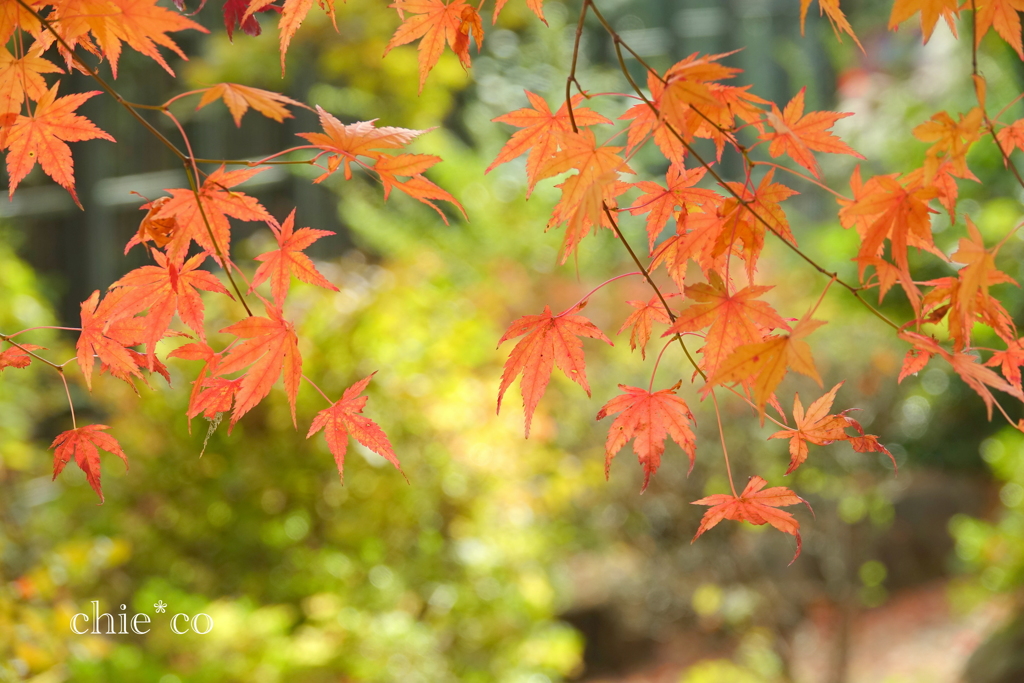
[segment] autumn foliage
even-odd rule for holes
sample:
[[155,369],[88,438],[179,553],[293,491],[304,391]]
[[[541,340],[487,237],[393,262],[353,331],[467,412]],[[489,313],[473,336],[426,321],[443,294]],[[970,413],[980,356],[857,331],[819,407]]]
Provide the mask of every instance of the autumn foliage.
[[[1013,149],[1024,148],[1024,121],[1002,121],[988,112],[985,78],[974,68],[977,106],[963,114],[937,113],[912,131],[928,147],[923,165],[900,174],[863,177],[858,166],[845,193],[825,185],[818,159],[824,153],[864,159],[831,129],[850,113],[807,110],[803,88],[787,103],[772,103],[753,93],[726,55],[692,54],[662,72],[649,67],[614,30],[593,0],[583,0],[574,55],[589,16],[609,34],[631,92],[604,96],[627,101],[615,122],[586,105],[595,98],[576,77],[576,59],[567,74],[565,99],[554,103],[527,91],[528,106],[494,119],[514,130],[488,170],[524,155],[528,196],[538,183],[557,177],[560,196],[544,229],[561,231],[560,263],[573,258],[583,238],[607,230],[629,255],[637,270],[611,276],[600,288],[628,277],[644,279],[651,298],[627,302],[634,309],[618,330],[646,360],[651,341],[660,341],[648,388],[619,385],[622,394],[605,398],[596,419],[609,418],[606,465],[630,442],[644,472],[644,489],[658,469],[670,438],[693,461],[711,450],[695,440],[693,408],[678,393],[682,383],[656,389],[655,374],[670,348],[680,351],[676,362],[721,426],[719,397],[728,395],[749,404],[751,417],[778,427],[768,438],[789,440],[789,475],[821,447],[843,440],[861,453],[889,451],[842,408],[833,411],[842,383],[813,398],[788,397],[787,375],[795,371],[823,385],[814,358],[813,335],[827,321],[814,316],[824,296],[852,296],[910,347],[896,382],[923,369],[932,359],[949,364],[986,405],[1008,417],[992,389],[1023,401],[1024,342],[992,288],[1013,281],[997,264],[1002,241],[988,246],[970,221],[957,251],[947,257],[932,241],[931,216],[943,210],[956,219],[959,183],[976,181],[966,157],[974,144],[995,144],[1009,169]],[[188,338],[167,356],[198,364],[186,417],[237,423],[281,382],[297,428],[296,396],[305,381],[329,404],[312,418],[306,437],[323,433],[341,474],[349,435],[399,467],[388,437],[364,411],[369,376],[355,383],[335,402],[304,375],[297,330],[288,315],[291,279],[336,291],[303,251],[330,232],[303,226],[295,209],[281,221],[237,187],[286,155],[321,169],[316,184],[338,171],[347,180],[358,170],[378,180],[385,200],[396,189],[428,205],[447,221],[442,201],[462,212],[458,200],[424,175],[442,159],[407,149],[424,132],[363,121],[346,124],[316,106],[321,130],[302,133],[295,146],[255,162],[227,161],[203,171],[170,105],[189,98],[199,109],[222,101],[239,127],[249,109],[280,123],[303,104],[277,93],[228,82],[183,93],[144,111],[124,101],[91,62],[105,61],[113,78],[126,45],[170,72],[166,51],[186,58],[170,34],[203,28],[185,14],[147,0],[1,0],[0,32],[7,47],[0,51],[0,146],[6,153],[10,196],[36,164],[77,201],[70,142],[114,138],[75,111],[91,96],[112,95],[178,156],[190,182],[140,205],[146,216],[125,250],[141,246],[151,261],[82,302],[76,358],[58,366],[19,336],[32,330],[1,335],[0,369],[21,369],[36,361],[52,366],[66,385],[73,362],[90,391],[104,373],[131,384],[168,374],[157,345],[168,336]],[[496,408],[518,378],[527,435],[555,367],[589,394],[584,339],[613,343],[582,311],[596,289],[562,312],[527,313],[512,322],[498,344],[514,341],[500,380]],[[444,50],[451,49],[465,68],[486,37],[481,8],[459,0],[397,0],[396,29],[384,52],[416,43],[421,91]],[[858,282],[846,282],[802,250],[786,216],[794,177],[833,193],[841,227],[857,231]],[[991,28],[1024,59],[1016,0],[895,0],[888,25],[894,30],[918,17],[925,42],[941,19],[955,32],[962,15],[972,13],[972,49]],[[783,508],[803,501],[795,492],[754,475],[738,494],[729,467],[726,433],[720,430],[731,491],[693,501],[708,508],[694,539],[726,519],[771,525],[800,541],[799,521]],[[790,249],[823,275],[820,296],[807,310],[778,310],[762,298],[774,285],[760,278],[759,263],[766,250]],[[288,47],[313,4],[310,0],[228,0],[222,5],[226,30],[258,35],[261,18],[278,18],[282,71]],[[72,408],[72,428],[54,439],[54,478],[74,458],[100,497],[100,451],[127,458],[104,425],[78,425]],[[278,245],[244,269],[232,257],[232,225],[238,221],[266,224]],[[227,346],[210,345],[204,319],[204,295],[231,298],[240,318],[218,332],[234,338]],[[962,265],[954,276],[921,282],[912,273],[911,249]],[[645,146],[664,156],[664,178],[637,179],[631,160]],[[901,291],[913,312],[911,319],[891,321],[867,298],[876,288],[879,302]],[[94,77],[99,90],[58,97],[60,75],[75,70]],[[857,39],[837,0],[818,0],[838,39]],[[990,327],[1006,348],[978,350],[970,338],[976,324]],[[151,116],[167,116],[183,136],[176,144],[148,123]],[[718,163],[727,152],[742,158],[742,177],[725,178]],[[645,217],[643,234],[627,235],[619,227],[622,214]],[[647,69],[639,84],[625,67],[629,55]],[[543,22],[542,0],[525,0],[530,10]],[[490,21],[497,22],[506,1],[497,0]],[[801,27],[812,1],[800,0]],[[333,0],[319,5],[334,20]]]

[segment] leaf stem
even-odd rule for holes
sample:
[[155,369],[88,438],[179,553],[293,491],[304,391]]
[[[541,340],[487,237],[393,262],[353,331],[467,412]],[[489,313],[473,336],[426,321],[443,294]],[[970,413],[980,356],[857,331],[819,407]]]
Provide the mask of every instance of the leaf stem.
[[166,108],[163,113],[170,118],[178,130],[188,151],[188,158],[182,160],[195,201],[208,235],[214,247],[218,261],[225,272],[241,304],[249,317],[254,316],[246,301],[231,272],[230,266],[231,262],[229,255],[226,256],[214,233],[204,207],[199,187],[200,174],[193,153],[190,141],[178,119]]
[[[53,326],[37,326],[22,330],[6,336],[6,341],[16,336],[32,331],[44,329],[49,329],[82,332],[81,328],[77,328]],[[0,335],[1,339],[4,335]]]
[[330,405],[335,404],[316,383],[303,373],[301,376],[303,380],[310,384]]
[[655,377],[663,355],[667,349],[675,340],[670,338],[663,346],[656,359],[651,375],[649,384],[648,393],[653,393],[653,385]]
[[58,372],[62,380],[68,401],[73,425],[73,429],[77,429],[77,423],[73,404],[67,380],[62,366],[56,366]]
[[723,456],[731,490],[734,497],[738,498],[732,475],[722,423],[720,411],[716,395],[713,388],[711,394],[713,399],[720,437],[723,450]]
[[[616,220],[606,203],[602,201],[602,208],[612,225],[615,234],[624,246],[636,265],[663,305],[671,321],[675,322],[675,316],[671,310],[665,297],[658,286],[653,280],[647,268],[643,265],[619,228]],[[687,359],[702,378],[706,381],[707,377],[691,355],[681,335],[677,333],[676,337]]]
[[617,275],[605,281],[595,287],[571,306],[555,316],[554,317],[560,317],[568,313],[579,306],[590,298],[595,293],[607,285],[615,281],[623,278],[643,274],[638,271]]

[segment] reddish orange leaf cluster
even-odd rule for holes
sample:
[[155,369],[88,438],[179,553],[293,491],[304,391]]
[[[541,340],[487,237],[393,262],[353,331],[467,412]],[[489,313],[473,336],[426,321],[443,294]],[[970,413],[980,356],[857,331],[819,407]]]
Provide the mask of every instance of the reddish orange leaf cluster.
[[785,487],[764,488],[768,481],[758,476],[752,476],[740,495],[716,494],[695,501],[691,504],[711,506],[705,513],[693,541],[724,519],[736,521],[745,521],[755,525],[769,524],[779,530],[794,536],[797,542],[796,551],[790,565],[799,557],[802,545],[798,521],[789,513],[776,508],[807,502]]

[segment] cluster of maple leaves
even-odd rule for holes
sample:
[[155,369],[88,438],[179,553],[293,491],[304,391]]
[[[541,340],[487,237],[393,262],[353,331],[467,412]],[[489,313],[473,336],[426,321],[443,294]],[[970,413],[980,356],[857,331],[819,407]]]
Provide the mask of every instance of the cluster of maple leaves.
[[[625,132],[625,147],[600,142],[597,129],[614,123],[581,104],[592,97],[581,90],[554,113],[542,98],[527,92],[530,106],[494,120],[519,127],[490,168],[526,154],[527,193],[542,179],[569,172],[547,228],[565,226],[561,256],[563,263],[590,231],[607,227],[631,250],[616,218],[623,213],[646,216],[648,262],[634,261],[654,291],[651,300],[627,302],[635,309],[618,332],[630,331],[630,346],[644,355],[655,325],[664,326],[662,336],[679,343],[690,361],[702,401],[723,386],[782,428],[767,438],[790,440],[789,475],[807,459],[810,446],[846,441],[858,452],[891,453],[844,411],[830,413],[841,382],[806,408],[795,395],[790,423],[775,392],[790,369],[821,382],[806,337],[826,322],[812,318],[817,303],[792,326],[761,296],[773,287],[757,283],[757,264],[769,232],[791,248],[799,249],[782,204],[798,192],[776,179],[783,171],[824,187],[816,151],[864,158],[830,131],[846,113],[806,112],[803,89],[782,109],[729,82],[741,72],[720,62],[726,55],[692,55],[661,72],[648,68],[646,93],[635,87],[637,103],[619,116],[627,128],[600,134],[610,142]],[[852,198],[837,193],[841,226],[858,230],[862,243],[856,257],[861,289],[878,287],[879,301],[898,283],[912,306],[915,318],[894,329],[910,346],[898,380],[922,370],[933,356],[941,356],[983,398],[991,418],[995,388],[1023,401],[1020,367],[1024,365],[1024,346],[1009,315],[989,287],[1015,281],[996,267],[995,258],[1004,241],[988,248],[969,217],[964,217],[968,234],[949,258],[933,244],[931,228],[932,201],[947,211],[955,224],[959,180],[975,180],[965,160],[970,147],[989,133],[1009,165],[1013,148],[1024,148],[1024,119],[1007,125],[986,115],[984,78],[975,73],[979,105],[956,119],[942,111],[912,131],[919,140],[930,144],[923,166],[905,174],[879,175],[863,181],[858,167],[850,179]],[[581,336],[612,343],[593,323],[578,313],[593,293],[557,316],[550,309],[515,320],[498,344],[520,336],[505,366],[497,402],[520,374],[528,437],[532,417],[555,365],[589,394]],[[692,469],[696,451],[690,406],[676,393],[682,383],[655,392],[656,361],[649,388],[626,386],[597,413],[597,420],[616,414],[606,440],[606,466],[629,440],[644,471],[644,489],[659,465],[669,437],[688,455]],[[754,475],[743,492],[710,496],[693,503],[709,506],[694,539],[725,518],[767,524],[795,536],[800,553],[799,522],[779,507],[803,502],[793,492]],[[1018,5],[1010,0],[977,0],[974,47],[991,26],[1023,57]],[[893,29],[919,11],[925,41],[941,17],[955,30],[958,2],[897,0],[889,23]],[[664,182],[627,182],[630,156],[651,140],[668,162]],[[718,161],[727,147],[742,155],[747,175],[743,182],[726,182],[691,146],[698,137],[712,141]],[[911,246],[961,266],[955,275],[921,283],[912,278],[908,253]],[[972,328],[979,323],[992,328],[1007,347],[982,359],[971,343]],[[820,8],[836,30],[857,39],[835,0],[821,0]],[[785,157],[808,173],[751,156],[763,144],[770,159]],[[594,12],[619,47],[624,42],[606,23],[593,2],[584,2],[582,13]],[[693,361],[682,335],[694,335],[704,341]],[[952,350],[921,329],[927,323],[950,341]],[[663,268],[675,291],[651,277]],[[704,280],[687,282],[691,262]],[[711,174],[720,189],[697,185]],[[802,24],[811,0],[800,0]],[[620,196],[633,191],[633,203],[620,204]],[[661,238],[673,218],[675,233]],[[757,166],[767,169],[755,180]]]
[[[860,156],[830,130],[845,113],[805,110],[803,89],[782,109],[732,82],[741,71],[721,63],[727,55],[692,55],[661,72],[648,67],[645,91],[624,71],[638,102],[620,114],[625,129],[605,133],[615,123],[590,108],[572,70],[567,81],[579,89],[553,112],[544,97],[526,92],[530,106],[495,119],[518,128],[487,170],[526,154],[527,196],[540,181],[562,175],[561,195],[546,228],[565,226],[560,259],[564,264],[587,235],[607,228],[630,251],[639,272],[611,277],[643,276],[653,290],[651,300],[627,302],[635,309],[620,327],[643,357],[657,325],[666,339],[647,388],[625,386],[599,410],[597,420],[613,415],[606,442],[606,466],[630,440],[644,472],[645,489],[671,437],[694,463],[696,448],[691,408],[677,393],[682,382],[654,391],[654,371],[670,344],[678,344],[690,362],[701,400],[727,390],[781,428],[768,439],[789,439],[789,474],[807,460],[810,448],[844,440],[859,452],[889,452],[845,410],[831,413],[841,382],[805,408],[795,395],[790,420],[775,392],[790,369],[822,383],[806,338],[826,322],[813,318],[817,303],[793,322],[760,298],[772,287],[757,281],[758,263],[770,232],[785,247],[800,251],[782,204],[797,192],[776,178],[785,172],[825,188],[815,152]],[[296,426],[296,396],[304,376],[295,325],[284,315],[291,278],[336,291],[302,251],[330,232],[295,226],[295,210],[279,223],[258,201],[235,188],[282,154],[313,154],[305,160],[323,170],[318,183],[341,168],[347,180],[354,166],[377,177],[386,199],[395,188],[429,205],[448,220],[436,201],[459,202],[423,175],[440,158],[403,151],[422,131],[376,126],[373,121],[344,124],[317,106],[322,131],[300,134],[306,142],[262,160],[201,172],[191,152],[179,153],[192,187],[173,189],[141,207],[148,212],[125,251],[142,244],[152,261],[83,301],[76,362],[90,391],[96,369],[130,383],[154,372],[170,380],[156,345],[167,336],[190,338],[167,355],[203,364],[193,384],[187,415],[217,422],[229,412],[231,427],[264,398],[281,378]],[[858,167],[850,178],[851,196],[838,195],[840,224],[859,233],[859,287],[832,275],[818,302],[835,282],[846,288],[911,345],[898,380],[918,371],[939,355],[994,409],[993,387],[1024,401],[1020,369],[1024,364],[1024,339],[989,287],[1014,281],[995,266],[1001,242],[988,248],[968,217],[959,249],[948,258],[932,242],[930,220],[938,204],[955,224],[958,181],[977,180],[967,166],[967,152],[987,134],[1009,164],[1012,150],[1024,147],[1024,119],[1006,125],[986,112],[984,78],[974,70],[978,106],[956,119],[942,111],[913,131],[929,147],[924,165],[907,173],[862,178]],[[90,54],[108,62],[114,78],[124,44],[171,70],[158,48],[186,57],[167,33],[203,28],[184,15],[146,0],[0,0],[0,148],[6,151],[10,195],[37,163],[77,201],[69,142],[112,137],[74,111],[98,91],[58,97],[58,81],[48,86],[46,76],[76,69],[92,76],[122,104],[133,111],[82,57]],[[590,394],[581,337],[612,343],[581,311],[593,292],[563,312],[526,315],[513,322],[498,344],[520,337],[504,366],[497,401],[520,376],[526,433],[555,366]],[[384,51],[418,41],[421,90],[447,44],[466,68],[485,37],[480,9],[460,0],[395,0],[401,24]],[[893,29],[919,12],[925,41],[941,17],[954,30],[961,11],[974,10],[974,49],[991,27],[1024,59],[1017,0],[895,0],[889,23]],[[724,519],[771,525],[800,541],[799,522],[781,507],[804,502],[793,492],[754,475],[744,489],[693,501],[708,507],[694,539]],[[386,434],[363,413],[369,376],[354,384],[313,418],[307,437],[323,431],[341,473],[349,434],[399,467]],[[197,109],[222,99],[238,126],[250,107],[280,123],[298,103],[282,95],[237,84],[224,83],[179,95],[153,109],[177,122],[171,104],[198,95]],[[74,458],[101,499],[99,449],[128,459],[105,425],[75,425],[55,438],[54,478]],[[312,6],[311,0],[227,0],[223,6],[226,29],[259,34],[258,13],[278,13],[282,69],[289,43]],[[278,248],[261,255],[251,279],[231,258],[231,220],[267,223]],[[206,337],[202,292],[234,298],[248,315],[217,332],[235,339],[217,350]],[[913,247],[963,266],[952,276],[922,283],[913,280],[907,251]],[[897,283],[913,309],[915,318],[896,326],[857,292],[877,286],[880,302]],[[652,141],[668,164],[663,181],[628,181],[630,157]],[[25,368],[35,359],[65,371],[39,355],[42,347],[13,339],[28,330],[1,337],[0,367]],[[618,222],[622,213],[646,217],[647,263],[633,251]],[[983,360],[970,342],[974,324],[988,325],[1006,345]],[[714,167],[728,148],[743,156],[744,180],[727,182]],[[836,0],[818,0],[835,31],[860,43]],[[583,0],[579,27],[590,12],[611,35],[617,52],[628,48],[591,0]],[[699,138],[713,142],[715,161],[704,160],[691,145]],[[771,159],[789,158],[790,166],[752,156],[760,145]],[[686,336],[703,340],[695,358],[686,347]],[[527,6],[543,21],[542,0],[527,0]],[[253,315],[245,299],[259,301],[266,315]],[[800,0],[802,27],[811,0]],[[320,0],[333,21],[333,0]],[[507,1],[496,1],[492,23]],[[610,145],[623,131],[625,146]],[[943,339],[924,333],[926,323]]]
[[[349,180],[354,165],[377,177],[386,198],[397,189],[434,208],[445,219],[437,200],[460,203],[423,175],[440,157],[405,152],[403,147],[425,131],[376,126],[373,121],[344,124],[317,106],[322,131],[299,134],[308,143],[285,150],[258,163],[230,162],[244,167],[229,171],[226,164],[206,174],[189,155],[180,154],[193,187],[166,189],[166,194],[142,205],[147,213],[125,251],[142,244],[153,264],[137,268],[82,303],[75,361],[89,390],[98,371],[133,385],[148,372],[171,378],[157,351],[157,343],[167,337],[190,337],[167,356],[203,363],[194,382],[186,415],[190,420],[201,415],[215,424],[230,412],[230,427],[265,398],[280,378],[296,424],[296,397],[304,377],[296,329],[284,309],[291,279],[337,291],[303,251],[331,232],[296,226],[294,210],[280,223],[256,200],[235,187],[267,169],[266,163],[286,153],[313,153],[307,162],[324,169],[316,184],[340,169]],[[72,0],[54,3],[2,0],[0,28],[5,46],[0,53],[0,147],[6,151],[10,196],[36,164],[78,202],[69,142],[112,137],[74,110],[100,90],[57,98],[59,81],[48,86],[44,76],[76,69],[90,75],[135,113],[83,58],[83,52],[106,60],[115,79],[123,43],[151,58],[173,75],[158,45],[185,57],[167,33],[203,28],[179,12],[158,6],[155,0]],[[313,419],[307,437],[323,431],[341,474],[349,434],[396,465],[398,460],[383,430],[363,413],[369,376],[355,383]],[[280,94],[233,83],[224,83],[180,94],[155,109],[178,123],[170,105],[186,97],[198,97],[197,109],[223,99],[237,126],[250,108],[278,122],[292,116],[289,106],[306,106]],[[71,405],[73,426],[53,441],[55,478],[73,458],[101,499],[100,449],[128,460],[106,425],[78,425]],[[277,239],[277,249],[260,255],[245,292],[235,281],[247,275],[231,258],[231,220],[265,223]],[[248,33],[259,32],[252,13],[269,9],[281,11],[281,55],[311,4],[289,0],[284,6],[228,0],[224,13],[229,34],[237,23]],[[235,340],[216,349],[206,337],[202,292],[230,297],[243,305],[247,316],[217,332]],[[9,347],[0,354],[0,368],[25,368],[35,359],[65,373],[63,368],[38,354],[46,349],[14,339],[27,330],[0,337]],[[253,315],[245,298],[258,300],[266,315]],[[44,55],[55,51],[64,68]],[[222,278],[209,269],[212,261],[221,268]],[[259,292],[269,282],[269,299]],[[174,328],[175,317],[186,329]]]

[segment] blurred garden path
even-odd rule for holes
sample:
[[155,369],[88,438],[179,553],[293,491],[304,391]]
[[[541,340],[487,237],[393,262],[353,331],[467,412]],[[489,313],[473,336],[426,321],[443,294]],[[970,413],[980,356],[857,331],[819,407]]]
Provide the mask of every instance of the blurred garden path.
[[[884,606],[863,610],[854,616],[849,631],[849,662],[846,683],[957,683],[969,657],[985,638],[1006,622],[1010,615],[1009,602],[993,599],[965,613],[955,613],[948,600],[949,582],[943,581],[895,594]],[[800,653],[792,660],[793,683],[829,683],[829,673],[835,656],[840,623],[840,611],[834,606],[824,604],[812,611],[796,632],[792,646]],[[708,635],[693,631],[677,634],[657,649],[647,668],[625,676],[588,679],[588,683],[678,683],[689,680],[683,675],[687,669],[700,661],[728,655],[715,649]]]

